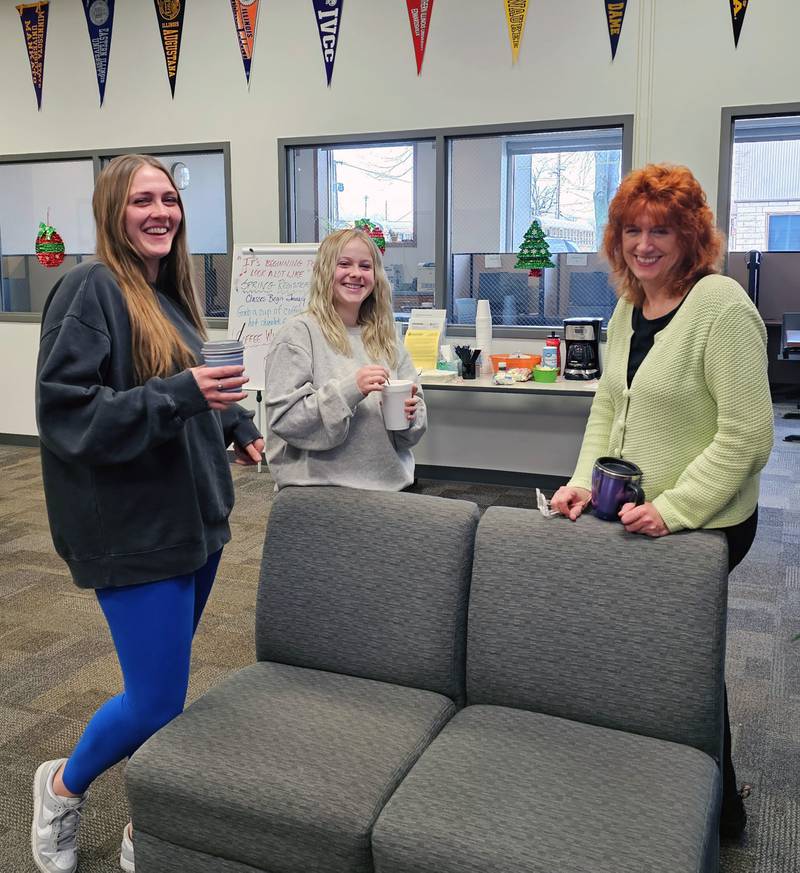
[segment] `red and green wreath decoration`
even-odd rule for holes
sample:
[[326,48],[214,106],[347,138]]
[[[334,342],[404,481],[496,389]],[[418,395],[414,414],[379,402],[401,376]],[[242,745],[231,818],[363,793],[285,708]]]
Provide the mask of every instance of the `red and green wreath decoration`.
[[62,238],[53,227],[41,222],[35,244],[35,251],[37,258],[41,264],[48,268],[58,267],[63,263],[65,255],[65,246]]
[[366,233],[374,242],[383,255],[385,254],[386,246],[386,239],[382,227],[366,218],[355,220],[354,227]]

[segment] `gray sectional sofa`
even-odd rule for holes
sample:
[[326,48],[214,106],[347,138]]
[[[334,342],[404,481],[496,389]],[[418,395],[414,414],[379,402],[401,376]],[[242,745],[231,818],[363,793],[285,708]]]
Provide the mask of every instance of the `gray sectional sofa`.
[[129,761],[126,777],[134,825],[137,873],[565,873],[625,873],[717,870],[726,567],[725,539],[715,532],[683,533],[657,540],[626,534],[621,526],[586,517],[575,524],[524,509],[490,508],[482,517],[468,501],[328,488],[281,490],[270,513],[256,614],[257,662],[226,678],[143,746]]

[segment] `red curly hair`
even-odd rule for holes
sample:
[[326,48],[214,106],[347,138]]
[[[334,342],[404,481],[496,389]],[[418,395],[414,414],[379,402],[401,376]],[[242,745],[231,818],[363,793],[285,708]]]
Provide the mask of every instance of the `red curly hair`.
[[650,164],[628,174],[622,181],[609,207],[607,224],[604,232],[602,249],[612,268],[618,296],[625,298],[635,306],[641,306],[644,301],[643,288],[625,262],[622,252],[622,238],[624,227],[639,220],[644,215],[655,224],[672,228],[676,232],[682,253],[671,278],[671,286],[674,296],[683,296],[700,278],[719,271],[723,237],[715,225],[713,214],[707,203],[705,193],[688,167],[665,164]]

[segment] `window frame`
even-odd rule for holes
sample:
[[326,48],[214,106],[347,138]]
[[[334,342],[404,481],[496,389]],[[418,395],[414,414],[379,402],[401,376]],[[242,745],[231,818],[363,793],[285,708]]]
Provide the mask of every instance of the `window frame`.
[[[435,151],[435,182],[434,217],[435,307],[446,309],[450,294],[448,265],[451,258],[448,193],[450,174],[450,141],[457,139],[620,127],[622,132],[621,176],[627,175],[632,165],[634,116],[628,114],[595,117],[519,122],[443,128],[431,128],[324,136],[277,138],[280,242],[289,242],[291,238],[289,231],[294,218],[290,214],[290,205],[294,200],[293,180],[294,174],[293,149],[359,143],[366,145],[395,142],[432,141]],[[536,326],[495,326],[492,335],[501,338],[536,339],[548,336],[551,328]],[[448,323],[446,327],[448,335],[456,337],[474,335],[470,326]]]
[[[129,154],[148,154],[156,157],[177,152],[189,154],[194,153],[219,152],[223,154],[224,180],[226,203],[226,227],[228,256],[231,256],[233,247],[233,229],[231,195],[230,142],[217,142],[163,145],[31,153],[10,155],[0,154],[0,163],[50,163],[91,159],[93,166],[93,176],[95,184],[104,162],[118,155]],[[41,323],[41,312],[21,312],[13,313],[0,311],[0,322]],[[204,322],[211,329],[227,329],[227,318],[204,317]]]
[[[790,116],[800,116],[800,102],[794,103],[768,104],[732,107],[723,107],[721,111],[720,138],[720,147],[718,171],[717,205],[716,214],[718,227],[724,235],[727,243],[730,230],[732,176],[733,166],[734,128],[737,121],[755,118],[778,118]],[[724,265],[723,270],[727,273],[730,252],[726,243],[724,247]]]

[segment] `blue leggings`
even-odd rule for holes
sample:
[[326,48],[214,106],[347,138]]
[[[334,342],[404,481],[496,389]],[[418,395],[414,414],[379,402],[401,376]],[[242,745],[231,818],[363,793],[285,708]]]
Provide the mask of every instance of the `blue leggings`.
[[125,587],[97,589],[96,594],[110,629],[123,675],[124,691],[106,702],[90,720],[66,765],[62,777],[65,785],[73,793],[82,794],[95,778],[124,758],[128,757],[154,733],[182,712],[188,687],[192,640],[213,584],[222,550],[209,557],[205,565],[193,573],[161,581]]

